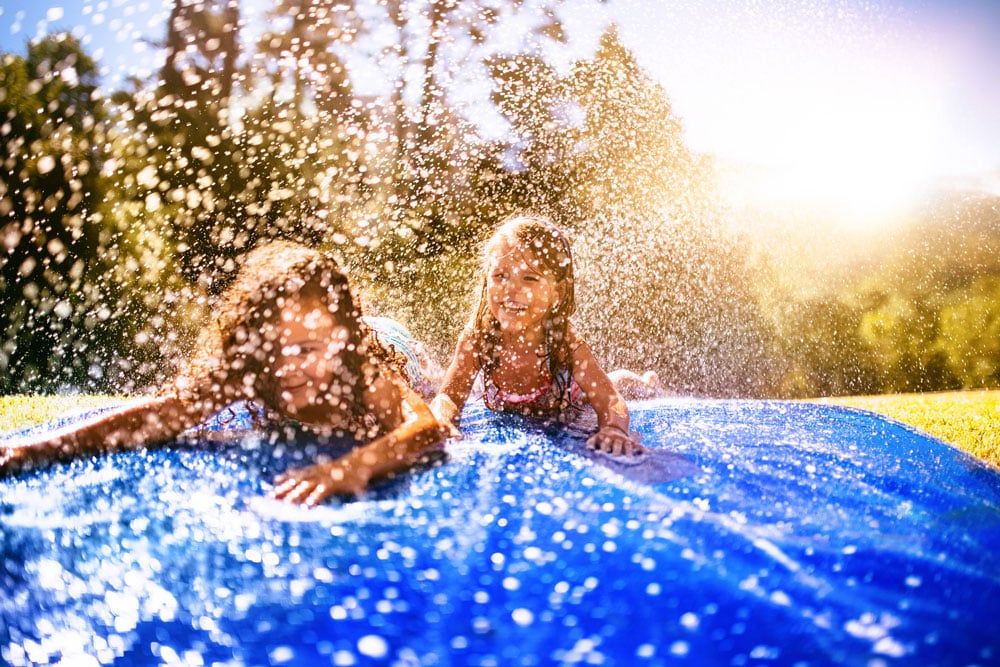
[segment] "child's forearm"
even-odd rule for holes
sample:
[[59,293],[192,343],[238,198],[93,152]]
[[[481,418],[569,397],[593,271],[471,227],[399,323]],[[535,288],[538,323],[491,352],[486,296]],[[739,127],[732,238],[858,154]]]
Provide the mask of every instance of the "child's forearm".
[[441,429],[436,420],[429,414],[411,422],[405,423],[388,434],[356,449],[334,462],[335,466],[367,484],[372,479],[384,476],[408,467],[422,454],[438,445],[442,439]]
[[0,476],[94,455],[130,450],[168,440],[192,425],[195,420],[191,419],[175,398],[158,397],[140,400],[84,422],[65,427],[41,436],[14,441],[0,451]]
[[612,410],[603,414],[598,411],[598,424],[599,428],[607,428],[616,429],[626,434],[629,434],[630,420],[627,411]]
[[310,467],[289,473],[286,478],[305,483],[306,487],[297,493],[279,492],[279,497],[312,505],[332,495],[362,493],[371,481],[404,469],[413,464],[420,455],[437,447],[442,439],[441,428],[425,406],[419,415],[411,415],[405,422],[388,434],[357,448],[333,462]]
[[456,351],[447,371],[439,391],[431,403],[431,409],[438,421],[446,425],[456,425],[464,405],[471,391],[479,369],[471,334],[467,330],[461,335],[456,347]]
[[599,428],[615,428],[628,433],[630,425],[630,416],[626,403],[612,386],[605,386],[602,391],[595,392],[589,397],[596,414]]

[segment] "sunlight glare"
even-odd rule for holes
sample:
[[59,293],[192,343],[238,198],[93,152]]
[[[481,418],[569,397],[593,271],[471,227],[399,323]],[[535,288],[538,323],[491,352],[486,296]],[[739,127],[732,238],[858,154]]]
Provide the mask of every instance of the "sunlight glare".
[[[934,101],[899,82],[895,88],[851,85],[841,81],[811,90],[771,88],[759,94],[770,99],[754,100],[748,107],[759,111],[758,127],[773,129],[766,142],[759,142],[753,168],[739,171],[723,181],[724,192],[730,199],[757,206],[821,212],[836,219],[845,226],[858,229],[888,223],[915,205],[938,172],[934,157],[941,144],[939,110]],[[777,129],[773,115],[778,108],[786,123]]]

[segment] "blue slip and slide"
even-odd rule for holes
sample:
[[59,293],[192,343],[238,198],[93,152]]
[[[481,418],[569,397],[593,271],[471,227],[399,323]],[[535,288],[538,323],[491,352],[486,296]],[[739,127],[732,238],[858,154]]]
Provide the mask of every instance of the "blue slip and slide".
[[342,443],[316,444],[307,433],[245,430],[247,415],[236,411],[169,448],[84,460],[0,481],[3,598],[0,604],[0,664],[64,664],[409,665],[787,665],[1000,665],[1000,472],[941,442],[872,413],[804,403],[662,399],[632,403],[633,427],[652,451],[635,461],[588,452],[585,428],[548,427],[490,413],[476,402],[463,411],[463,440],[449,443],[447,456],[377,486],[361,499],[306,510],[267,498],[274,475],[324,453],[335,456]]

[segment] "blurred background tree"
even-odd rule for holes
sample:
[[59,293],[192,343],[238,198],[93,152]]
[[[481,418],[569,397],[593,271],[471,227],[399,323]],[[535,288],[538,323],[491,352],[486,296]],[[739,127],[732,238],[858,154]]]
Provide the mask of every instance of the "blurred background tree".
[[104,366],[111,360],[103,351],[120,349],[120,331],[125,325],[113,308],[118,299],[118,287],[110,275],[115,259],[104,256],[103,247],[116,234],[99,213],[106,185],[101,172],[107,157],[104,139],[106,112],[98,91],[98,66],[74,37],[63,32],[29,44],[24,58],[9,54],[0,57],[0,225],[4,251],[0,274],[0,331],[4,335],[0,355],[0,393],[91,386],[104,375]]

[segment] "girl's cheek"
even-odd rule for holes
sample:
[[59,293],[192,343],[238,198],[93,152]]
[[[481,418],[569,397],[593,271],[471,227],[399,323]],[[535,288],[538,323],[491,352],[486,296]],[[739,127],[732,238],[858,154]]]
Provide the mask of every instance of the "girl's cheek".
[[314,382],[323,379],[325,365],[321,359],[312,356],[303,362],[301,370],[302,374],[309,380]]
[[339,358],[335,355],[328,353],[325,355],[319,355],[311,356],[308,362],[308,366],[305,370],[307,375],[315,381],[325,385],[333,383],[335,372],[341,366]]
[[279,361],[273,367],[273,374],[280,380],[284,380],[291,376],[293,373],[292,369],[287,361]]

